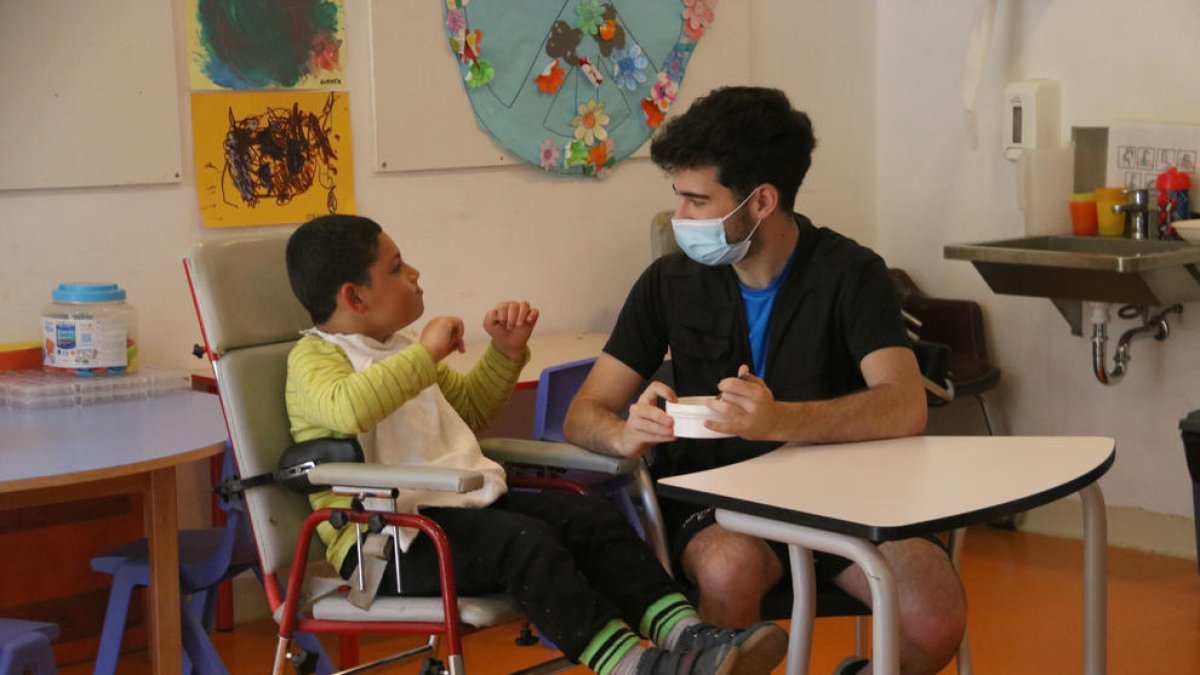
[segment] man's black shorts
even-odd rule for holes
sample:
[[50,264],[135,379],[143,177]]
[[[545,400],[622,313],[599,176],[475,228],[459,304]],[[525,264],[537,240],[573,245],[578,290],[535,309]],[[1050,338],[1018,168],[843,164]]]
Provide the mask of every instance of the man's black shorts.
[[[671,545],[671,563],[676,579],[686,583],[690,583],[682,569],[682,555],[690,541],[705,528],[716,524],[715,508],[669,499],[660,499],[660,505],[664,520],[664,526]],[[853,563],[846,558],[821,551],[813,551],[815,579],[819,586],[832,588],[834,579]],[[783,569],[783,576],[775,588],[791,586],[789,556],[787,544],[768,540],[767,543],[780,561]],[[938,545],[941,549],[945,550],[945,543],[931,534],[924,538]]]

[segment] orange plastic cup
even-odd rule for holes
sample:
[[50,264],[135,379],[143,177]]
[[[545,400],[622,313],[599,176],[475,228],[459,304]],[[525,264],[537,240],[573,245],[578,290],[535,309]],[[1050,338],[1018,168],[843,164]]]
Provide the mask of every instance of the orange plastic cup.
[[1125,219],[1124,214],[1113,213],[1112,206],[1119,204],[1124,204],[1126,200],[1123,188],[1113,187],[1106,187],[1095,190],[1095,197],[1098,225],[1098,234],[1102,236],[1112,236],[1119,237],[1124,235]]
[[1072,194],[1069,201],[1070,215],[1074,234],[1078,236],[1093,236],[1097,234],[1098,228],[1097,210],[1094,192]]

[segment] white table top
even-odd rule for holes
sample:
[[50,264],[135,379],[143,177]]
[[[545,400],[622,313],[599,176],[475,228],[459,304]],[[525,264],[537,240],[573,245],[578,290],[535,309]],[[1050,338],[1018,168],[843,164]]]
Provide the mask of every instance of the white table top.
[[165,465],[179,462],[179,455],[224,442],[226,430],[218,397],[207,393],[185,391],[156,397],[79,406],[23,410],[0,410],[0,492],[74,482],[69,477],[94,472],[120,472],[121,467],[152,469],[159,461]]
[[[608,337],[606,333],[554,333],[540,334],[535,330],[530,342],[531,359],[522,370],[518,386],[525,384],[536,384],[542,370],[546,367],[600,355]],[[469,343],[465,353],[454,353],[447,357],[447,363],[456,370],[464,372],[472,368],[485,351],[489,340]]]
[[960,527],[1041,505],[1075,492],[1098,479],[1110,467],[1115,455],[1113,439],[1098,437],[920,436],[900,439],[829,445],[787,445],[754,459],[721,468],[659,480],[660,495],[866,538],[878,542]]

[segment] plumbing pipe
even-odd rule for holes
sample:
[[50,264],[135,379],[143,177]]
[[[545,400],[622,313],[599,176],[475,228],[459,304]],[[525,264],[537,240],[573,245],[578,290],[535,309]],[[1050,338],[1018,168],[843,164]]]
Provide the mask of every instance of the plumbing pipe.
[[1128,360],[1128,353],[1122,353],[1119,349],[1114,359],[1116,365],[1110,374],[1106,366],[1107,325],[1109,320],[1110,305],[1106,303],[1091,303],[1091,321],[1093,325],[1092,344],[1092,351],[1093,371],[1098,381],[1106,385],[1114,385],[1125,375],[1125,366]]
[[1092,303],[1092,312],[1093,334],[1092,339],[1093,371],[1098,381],[1106,385],[1114,385],[1125,376],[1131,356],[1131,344],[1134,340],[1152,337],[1159,342],[1168,338],[1171,330],[1166,316],[1171,313],[1182,314],[1182,305],[1176,304],[1166,308],[1153,317],[1146,318],[1147,313],[1143,307],[1143,325],[1126,330],[1118,340],[1113,359],[1114,364],[1111,372],[1106,365],[1107,326],[1109,319],[1110,304],[1105,303]]

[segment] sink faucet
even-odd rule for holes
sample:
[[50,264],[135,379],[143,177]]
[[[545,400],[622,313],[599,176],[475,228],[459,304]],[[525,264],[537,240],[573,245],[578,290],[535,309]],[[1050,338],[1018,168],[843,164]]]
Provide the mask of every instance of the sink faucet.
[[1150,239],[1150,233],[1148,213],[1149,205],[1149,192],[1145,189],[1127,191],[1129,202],[1112,206],[1112,212],[1118,214],[1126,214],[1126,218],[1130,225],[1130,230],[1134,239],[1143,240]]

